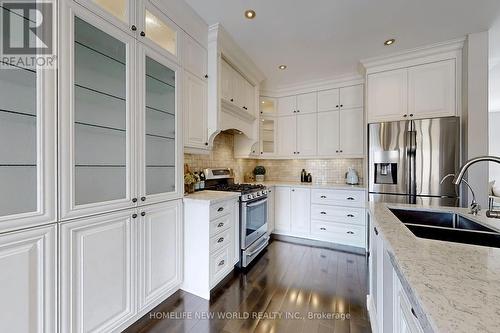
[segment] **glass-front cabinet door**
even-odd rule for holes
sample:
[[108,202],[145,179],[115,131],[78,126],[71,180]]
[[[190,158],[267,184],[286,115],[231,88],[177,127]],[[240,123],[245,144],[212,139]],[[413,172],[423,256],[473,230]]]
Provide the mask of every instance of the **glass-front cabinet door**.
[[[56,110],[55,88],[56,80],[55,69],[47,69],[36,67],[27,67],[18,62],[12,62],[6,57],[0,61],[0,232],[27,227],[33,225],[55,221],[55,202],[56,184],[55,179],[56,161],[55,156],[56,132],[55,128]],[[0,14],[2,18],[7,9],[0,7]],[[10,29],[17,29],[20,25],[12,25]],[[16,35],[21,36],[23,32],[19,31]],[[15,30],[10,33],[16,34]]]
[[176,168],[182,152],[182,148],[179,143],[179,105],[177,89],[180,85],[179,74],[179,67],[162,55],[147,47],[140,45],[138,49],[138,72],[143,78],[138,80],[142,86],[138,88],[142,93],[139,99],[137,137],[142,139],[138,143],[138,151],[140,164],[138,168],[140,201],[145,204],[181,197],[181,183],[182,171]]
[[61,55],[60,68],[60,104],[61,208],[62,219],[95,214],[134,206],[137,202],[135,186],[133,127],[134,86],[133,73],[135,45],[135,39],[86,10],[74,5],[63,6],[62,20],[66,26],[62,26],[63,38],[63,45],[68,45]]
[[132,34],[135,34],[138,28],[135,22],[136,2],[135,0],[76,0],[77,2],[96,13],[103,18],[126,31],[128,31]]
[[271,117],[261,117],[260,128],[261,155],[272,155],[276,153],[276,133],[277,135],[276,127],[277,123],[275,119]]

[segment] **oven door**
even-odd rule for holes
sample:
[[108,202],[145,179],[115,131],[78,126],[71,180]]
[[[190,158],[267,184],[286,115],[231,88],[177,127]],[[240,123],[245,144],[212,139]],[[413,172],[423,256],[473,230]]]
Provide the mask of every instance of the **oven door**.
[[245,249],[263,235],[267,234],[267,198],[261,198],[254,201],[246,202],[242,202],[241,217],[241,248]]

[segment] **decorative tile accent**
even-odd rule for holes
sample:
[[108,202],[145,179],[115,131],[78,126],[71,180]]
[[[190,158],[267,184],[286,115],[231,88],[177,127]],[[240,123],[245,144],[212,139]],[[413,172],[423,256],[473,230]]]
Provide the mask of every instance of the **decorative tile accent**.
[[263,165],[266,169],[266,180],[273,181],[296,181],[300,180],[300,173],[303,168],[313,176],[313,182],[338,183],[345,183],[345,174],[349,167],[353,167],[358,173],[361,183],[363,182],[364,168],[364,159],[334,159],[278,160],[234,159],[234,136],[226,133],[221,133],[215,138],[213,150],[207,155],[184,154],[184,159],[192,171],[198,171],[204,168],[228,167],[233,169],[235,173],[235,182],[242,182],[248,181],[244,175],[251,174],[256,165]]

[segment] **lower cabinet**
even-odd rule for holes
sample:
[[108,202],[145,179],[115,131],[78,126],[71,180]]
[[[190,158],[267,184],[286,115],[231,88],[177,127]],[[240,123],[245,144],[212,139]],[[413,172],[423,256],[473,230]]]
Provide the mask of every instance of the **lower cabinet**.
[[274,197],[275,204],[274,211],[275,209],[275,231],[278,233],[286,233],[290,232],[291,228],[291,219],[290,221],[291,214],[290,210],[291,204],[291,191],[290,187],[275,186],[275,199]]
[[291,212],[291,231],[295,234],[307,236],[310,234],[311,223],[310,219],[311,203],[311,190],[308,188],[291,188],[291,204],[290,208]]
[[137,319],[146,311],[159,303],[177,289],[181,282],[181,274],[182,200],[147,206],[61,224],[60,235],[61,325],[62,332],[120,331]]
[[56,250],[57,246],[56,225],[35,228],[0,235],[0,332],[57,332],[57,308],[56,304],[57,290],[57,281]]
[[369,294],[367,298],[367,303],[372,331],[376,333],[422,333],[423,331],[409,298],[402,286],[401,281],[394,267],[387,251],[385,247],[383,238],[376,226],[370,225],[369,234],[370,239],[369,244]]
[[268,235],[269,235],[274,232],[275,228],[275,188],[273,187],[268,187],[268,209],[267,213],[268,225]]

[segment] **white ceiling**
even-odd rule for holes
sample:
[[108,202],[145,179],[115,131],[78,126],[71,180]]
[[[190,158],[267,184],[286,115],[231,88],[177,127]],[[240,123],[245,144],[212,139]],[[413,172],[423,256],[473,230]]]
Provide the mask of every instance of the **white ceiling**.
[[[500,0],[495,0],[185,0],[209,25],[220,22],[233,38],[254,61],[267,77],[266,88],[271,89],[298,83],[323,79],[356,72],[359,60],[465,36],[468,33],[488,30],[495,18],[500,15]],[[254,9],[257,15],[254,20],[246,20],[243,14],[246,9]],[[397,43],[390,47],[384,47],[383,42],[390,38],[397,38]],[[288,69],[282,72],[276,68],[281,64],[288,64]]]

